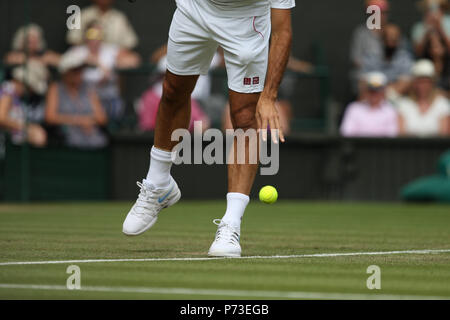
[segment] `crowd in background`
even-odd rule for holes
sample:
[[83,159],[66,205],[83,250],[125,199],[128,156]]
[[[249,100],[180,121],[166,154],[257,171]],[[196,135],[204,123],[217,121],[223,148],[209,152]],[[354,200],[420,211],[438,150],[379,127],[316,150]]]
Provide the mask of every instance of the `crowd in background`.
[[0,126],[9,131],[12,141],[17,144],[26,141],[35,146],[42,147],[50,142],[71,147],[90,148],[101,148],[108,144],[108,134],[119,124],[124,114],[125,106],[121,94],[118,70],[138,67],[141,62],[140,56],[132,50],[138,44],[138,38],[127,18],[123,13],[113,8],[113,0],[94,0],[92,5],[81,11],[81,29],[70,30],[67,34],[67,41],[70,46],[66,53],[60,54],[47,48],[44,32],[40,26],[32,23],[20,28],[14,35],[12,50],[4,57],[4,62],[10,70],[10,77],[0,87]]
[[[93,4],[81,11],[81,29],[68,31],[66,40],[70,47],[64,54],[56,53],[47,47],[44,32],[40,26],[31,24],[22,27],[13,35],[11,51],[4,58],[4,64],[8,67],[9,75],[0,88],[0,128],[10,133],[11,140],[15,143],[27,142],[38,147],[53,143],[82,148],[100,148],[108,145],[108,134],[119,129],[125,113],[125,103],[122,97],[119,70],[137,68],[143,60],[134,50],[140,41],[126,15],[113,7],[114,0],[93,0]],[[422,0],[418,2],[424,18],[417,22],[406,36],[394,22],[396,17],[390,17],[390,4],[388,0],[365,0],[365,6],[377,5],[382,10],[381,29],[369,30],[365,23],[355,29],[350,50],[351,69],[349,82],[356,100],[345,109],[340,130],[343,136],[395,137],[400,136],[450,136],[450,19],[447,0]],[[224,130],[231,127],[226,97],[211,93],[211,76],[201,76],[192,97],[192,121],[202,120],[205,129],[211,126],[221,126]],[[157,66],[148,90],[144,92],[136,105],[137,129],[143,131],[153,130],[162,90],[162,81],[165,69],[167,47],[164,45],[150,57],[149,62]],[[277,107],[280,113],[283,130],[289,132],[293,111],[289,98],[295,87],[287,74],[283,82]],[[310,73],[315,69],[311,64],[291,57],[288,68],[294,72]],[[224,68],[223,53],[219,50],[213,60],[211,69]]]
[[353,35],[351,50],[351,60],[353,67],[351,74],[352,85],[356,99],[346,109],[341,126],[341,135],[348,136],[384,137],[409,136],[429,137],[450,135],[450,106],[449,102],[450,92],[450,19],[447,0],[422,0],[417,3],[424,17],[413,26],[410,37],[403,35],[399,27],[391,22],[389,15],[390,3],[386,0],[367,0],[366,6],[376,5],[382,10],[381,28],[370,30],[366,25],[357,27]]

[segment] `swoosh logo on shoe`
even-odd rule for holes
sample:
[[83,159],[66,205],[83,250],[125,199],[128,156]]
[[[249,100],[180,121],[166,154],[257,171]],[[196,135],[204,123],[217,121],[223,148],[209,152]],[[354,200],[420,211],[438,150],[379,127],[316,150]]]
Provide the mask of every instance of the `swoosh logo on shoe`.
[[174,186],[172,186],[172,187],[169,191],[165,196],[161,197],[158,198],[158,203],[160,204],[165,200],[166,200],[169,195],[170,195],[174,188]]

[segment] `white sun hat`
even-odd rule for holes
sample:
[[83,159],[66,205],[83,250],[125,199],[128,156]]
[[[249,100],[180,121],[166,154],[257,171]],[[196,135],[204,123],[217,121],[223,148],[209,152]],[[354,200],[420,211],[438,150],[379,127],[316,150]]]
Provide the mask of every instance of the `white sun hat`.
[[417,61],[412,68],[412,72],[411,70],[412,75],[416,78],[422,77],[433,78],[435,77],[436,73],[434,65],[431,61],[426,59],[422,59],[422,60]]
[[384,73],[376,71],[374,72],[370,72],[365,75],[365,80],[369,89],[376,90],[380,90],[385,88],[388,83],[388,80]]
[[58,69],[61,74],[63,74],[67,72],[68,71],[82,67],[87,64],[87,60],[89,54],[87,50],[83,50],[86,49],[82,47],[79,47],[71,49],[64,54],[61,58]]

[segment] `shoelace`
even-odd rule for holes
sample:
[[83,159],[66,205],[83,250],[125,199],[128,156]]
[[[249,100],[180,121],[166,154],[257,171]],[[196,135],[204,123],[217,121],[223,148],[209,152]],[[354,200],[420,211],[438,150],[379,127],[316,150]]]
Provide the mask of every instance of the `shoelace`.
[[[147,187],[142,183],[137,181],[137,185],[140,189],[140,193],[136,202],[136,209],[140,208],[141,209],[147,210],[151,210],[152,208],[148,206],[148,202],[153,199],[156,199],[156,196],[152,189]],[[143,212],[139,210],[139,211],[134,210],[138,215],[143,214]]]
[[224,222],[223,224],[221,219],[216,219],[212,221],[215,225],[219,226],[218,230],[216,234],[216,241],[219,240],[223,239],[233,244],[238,245],[239,243],[240,238],[239,234],[239,230],[225,223]]

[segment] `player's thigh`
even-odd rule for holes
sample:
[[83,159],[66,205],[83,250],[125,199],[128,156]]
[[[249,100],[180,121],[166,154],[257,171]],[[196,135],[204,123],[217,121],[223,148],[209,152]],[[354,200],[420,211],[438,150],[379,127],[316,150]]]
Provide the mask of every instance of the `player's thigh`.
[[229,90],[230,110],[230,116],[232,124],[234,129],[242,128],[243,129],[256,128],[257,126],[255,114],[256,114],[256,107],[261,93],[242,93],[231,90]]
[[[227,19],[226,21],[219,21],[214,27],[214,34],[215,38],[219,44],[224,50],[224,55],[228,77],[228,85],[231,90],[241,93],[253,93],[262,92],[266,76],[268,63],[269,41],[271,29],[270,22],[270,14],[264,16],[256,17]],[[219,27],[222,23],[222,28]]]
[[174,74],[183,76],[194,75],[207,75],[210,65],[217,48],[217,43],[211,37],[209,32],[202,23],[201,19],[193,14],[188,14],[181,11],[177,10],[174,15],[169,33],[167,60],[167,69]]

